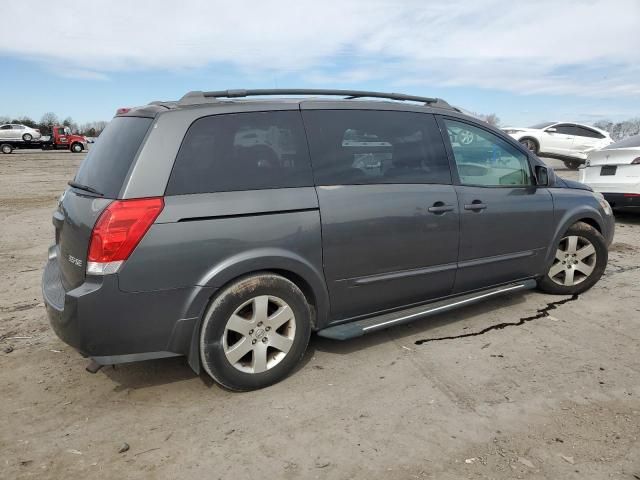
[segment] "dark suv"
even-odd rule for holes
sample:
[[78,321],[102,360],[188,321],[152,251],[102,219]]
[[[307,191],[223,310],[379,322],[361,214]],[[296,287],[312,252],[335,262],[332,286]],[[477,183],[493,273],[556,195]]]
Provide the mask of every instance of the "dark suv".
[[373,92],[329,90],[232,90],[216,92],[191,92],[177,102],[157,102],[138,108],[120,110],[83,162],[53,216],[55,238],[43,276],[43,292],[52,326],[61,339],[101,365],[183,355],[197,373],[201,367],[219,384],[237,391],[268,386],[289,374],[303,356],[312,332],[333,339],[347,339],[505,293],[537,287],[546,292],[567,295],[588,290],[603,274],[615,226],[608,203],[584,185],[560,179],[537,158],[509,136],[437,99]]

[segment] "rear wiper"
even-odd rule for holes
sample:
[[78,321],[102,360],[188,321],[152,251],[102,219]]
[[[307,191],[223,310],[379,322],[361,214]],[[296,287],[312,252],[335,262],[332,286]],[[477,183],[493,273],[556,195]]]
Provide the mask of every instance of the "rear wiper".
[[92,193],[98,196],[104,197],[103,196],[105,195],[92,187],[78,183],[72,180],[68,182],[68,185],[74,188]]

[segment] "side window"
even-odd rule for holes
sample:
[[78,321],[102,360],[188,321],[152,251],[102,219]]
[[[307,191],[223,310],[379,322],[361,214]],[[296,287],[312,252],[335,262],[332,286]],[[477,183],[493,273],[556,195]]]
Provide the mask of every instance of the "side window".
[[11,129],[11,125],[2,125],[0,128],[0,130],[9,130]]
[[407,112],[364,110],[310,110],[302,112],[307,130],[316,184],[321,185],[414,183],[428,183],[451,184],[451,175],[444,144],[433,115]]
[[549,132],[552,133],[556,133],[568,135],[577,135],[576,128],[574,125],[566,124],[557,124],[559,125],[554,125],[553,128],[555,128],[555,132]]
[[313,185],[307,146],[299,111],[272,111],[215,115],[201,118],[194,122],[187,131],[175,161],[166,191],[167,195],[174,195],[309,186]]
[[485,130],[466,123],[445,119],[446,126],[461,183],[465,185],[492,186],[528,186],[533,184],[527,156],[509,143],[497,136]]
[[576,135],[584,137],[596,138],[601,139],[605,137],[601,134],[593,130],[584,127],[578,126],[576,126],[577,131]]

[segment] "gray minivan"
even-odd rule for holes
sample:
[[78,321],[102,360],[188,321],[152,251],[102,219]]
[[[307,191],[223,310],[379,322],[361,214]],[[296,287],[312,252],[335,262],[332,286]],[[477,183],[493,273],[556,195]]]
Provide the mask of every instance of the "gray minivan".
[[584,185],[560,179],[534,155],[504,133],[438,99],[376,92],[329,90],[230,90],[215,92],[191,92],[176,102],[157,102],[138,108],[120,110],[86,157],[54,213],[55,238],[43,276],[43,292],[50,321],[58,337],[100,365],[184,355],[196,373],[202,368],[218,383],[231,390],[250,390],[274,384],[292,371],[305,352],[311,333],[334,339],[347,339],[506,293],[537,287],[550,294],[575,295],[592,287],[604,271],[615,225],[608,202]]

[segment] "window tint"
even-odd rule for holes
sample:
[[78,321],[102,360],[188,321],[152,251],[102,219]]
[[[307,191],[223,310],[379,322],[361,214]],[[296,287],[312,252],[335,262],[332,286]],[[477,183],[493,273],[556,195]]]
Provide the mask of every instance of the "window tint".
[[307,129],[315,178],[317,185],[403,183],[433,183],[448,184],[452,182],[445,148],[434,117],[428,114],[388,111],[356,110],[315,110],[302,112]]
[[576,135],[584,137],[596,138],[600,139],[605,137],[603,135],[593,130],[584,127],[578,126],[576,126]]
[[559,124],[552,127],[556,129],[556,131],[554,132],[548,132],[552,134],[555,133],[570,135],[575,135],[576,133],[576,128],[574,125],[566,124]]
[[108,125],[99,137],[80,166],[75,181],[92,187],[104,194],[108,198],[116,198],[137,152],[148,129],[152,122],[151,118],[125,117],[116,117]]
[[4,125],[0,127],[0,129],[5,130],[9,130],[11,129],[11,125]]
[[176,159],[167,187],[167,195],[309,186],[313,184],[306,140],[299,111],[275,111],[274,112],[240,113],[209,116],[201,118],[192,124],[186,134]]
[[497,136],[487,131],[462,122],[450,120],[445,120],[446,125],[461,183],[467,185],[494,186],[526,186],[533,185],[527,156],[509,143]]

